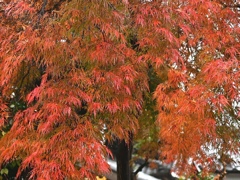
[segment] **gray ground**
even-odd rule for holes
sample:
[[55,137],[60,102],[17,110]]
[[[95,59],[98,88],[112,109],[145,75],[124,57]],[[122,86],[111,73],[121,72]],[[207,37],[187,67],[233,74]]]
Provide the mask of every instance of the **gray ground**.
[[[240,173],[230,173],[226,175],[228,176],[224,179],[227,180],[240,180]],[[110,180],[117,180],[117,178],[116,173],[112,173],[114,172],[111,173],[106,177]]]
[[240,173],[229,173],[226,178],[226,180],[240,180]]

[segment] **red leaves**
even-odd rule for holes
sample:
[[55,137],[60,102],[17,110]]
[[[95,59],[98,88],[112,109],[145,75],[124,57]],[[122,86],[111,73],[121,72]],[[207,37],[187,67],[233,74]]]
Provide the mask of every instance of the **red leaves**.
[[130,82],[131,83],[135,82],[134,81],[134,80],[138,74],[134,68],[130,65],[124,65],[126,66],[122,66],[120,67],[120,71],[124,76],[124,78],[125,80]]
[[179,83],[183,83],[186,82],[187,79],[185,74],[183,72],[174,70],[169,70],[168,75],[168,80],[169,84],[170,84],[176,87],[177,85],[178,87]]
[[89,107],[89,111],[94,114],[95,118],[98,112],[103,110],[101,103],[98,103],[95,102],[91,103]]
[[123,110],[124,111],[131,109],[130,108],[130,100],[126,98],[125,98],[122,104]]
[[[136,116],[141,109],[142,93],[146,88],[146,77],[142,71],[142,62],[135,66],[136,60],[135,51],[129,47],[126,35],[126,17],[128,1],[118,2],[113,1],[109,3],[96,1],[91,2],[85,1],[73,1],[63,6],[57,4],[58,11],[56,18],[54,14],[56,1],[48,1],[42,16],[38,13],[42,8],[42,2],[37,2],[31,5],[32,9],[28,9],[29,4],[21,2],[11,4],[9,15],[14,15],[14,21],[6,16],[4,23],[0,19],[0,28],[4,33],[0,35],[0,46],[1,72],[0,77],[3,88],[7,84],[11,85],[23,80],[29,82],[23,85],[16,86],[21,89],[26,88],[29,92],[24,92],[21,98],[27,101],[28,105],[25,110],[18,112],[14,117],[14,123],[11,130],[4,137],[0,139],[1,147],[0,153],[5,160],[11,160],[15,156],[21,158],[22,162],[18,175],[30,165],[32,169],[31,174],[31,179],[61,179],[65,178],[76,179],[93,178],[93,174],[107,172],[109,167],[105,160],[108,151],[102,143],[102,136],[101,132],[103,125],[107,124],[112,133],[127,138],[124,126],[127,125],[128,130],[136,132],[138,125]],[[39,75],[36,81],[28,81],[37,71],[21,72],[20,66],[21,62],[27,63],[26,67],[34,65],[38,71]],[[7,137],[20,140],[15,141],[13,146],[9,144]],[[4,25],[7,20],[9,24]]]
[[[217,126],[216,120],[212,118],[212,114],[209,110],[211,107],[209,103],[209,95],[211,95],[203,85],[194,86],[192,87],[190,86],[186,89],[181,89],[181,85],[178,90],[178,88],[171,89],[172,85],[171,80],[170,80],[168,89],[164,84],[158,87],[155,93],[155,97],[159,105],[158,110],[159,110],[158,123],[161,128],[160,135],[164,142],[168,143],[162,148],[162,153],[166,155],[167,160],[173,160],[174,155],[179,155],[189,157],[194,157],[196,153],[204,143],[205,140],[210,137],[215,139],[217,136],[215,131]],[[181,161],[182,159],[178,159]]]
[[40,87],[36,87],[32,92],[27,95],[26,99],[28,103],[32,103],[33,101],[38,99],[41,91],[41,88]]
[[52,50],[56,44],[55,40],[54,39],[50,39],[50,38],[46,40],[43,45],[45,51],[46,50]]
[[113,114],[117,112],[120,108],[115,101],[110,102],[112,103],[107,103],[107,106],[106,104],[108,111],[109,109],[109,112]]
[[[14,123],[10,131],[0,139],[1,148],[0,158],[7,162],[15,157],[22,157],[23,163],[19,173],[31,164],[33,179],[61,179],[65,178],[76,179],[92,178],[94,172],[105,172],[109,169],[104,157],[107,153],[106,147],[101,144],[102,136],[101,130],[105,125],[110,132],[107,138],[111,139],[113,135],[128,141],[129,132],[136,132],[139,128],[138,118],[145,100],[143,94],[148,88],[148,78],[157,103],[157,109],[158,113],[157,128],[152,131],[153,123],[148,118],[144,119],[144,128],[149,128],[146,132],[156,133],[156,129],[160,129],[158,139],[165,141],[161,150],[171,160],[179,156],[181,161],[198,153],[203,145],[218,138],[226,142],[230,142],[233,127],[226,127],[222,121],[230,120],[234,121],[238,112],[235,106],[239,99],[239,61],[239,43],[238,12],[233,8],[223,7],[219,3],[207,0],[171,1],[77,1],[73,0],[67,3],[56,1],[48,1],[45,8],[40,0],[35,3],[24,1],[9,3],[7,7],[1,7],[6,14],[1,13],[0,26],[0,86],[1,93],[0,108],[0,126],[13,117]],[[20,95],[15,97],[17,101],[26,100],[28,105],[25,110],[19,111],[15,114],[8,110],[7,102],[12,91],[21,91]],[[219,125],[223,127],[224,131],[220,131]],[[18,87],[12,90],[11,86]],[[29,65],[31,70],[27,71]]]
[[228,99],[223,95],[217,95],[217,96],[212,98],[211,101],[214,107],[214,109],[218,111],[218,113],[222,113],[227,106],[231,106]]
[[206,136],[210,135],[214,135],[213,137],[215,137],[215,133],[216,128],[217,124],[216,125],[216,120],[214,119],[208,118],[210,119],[205,119],[205,123],[203,125],[202,130],[204,135]]
[[139,14],[138,14],[136,18],[136,21],[137,25],[141,25],[143,27],[145,24],[145,20],[143,16]]
[[129,4],[128,0],[122,0],[125,5],[128,5]]
[[172,33],[172,32],[165,28],[157,28],[156,31],[157,32],[161,34],[171,43],[173,42],[174,38],[173,34]]
[[156,66],[156,68],[159,68],[162,64],[163,66],[164,61],[159,57],[156,57],[154,61]]
[[237,55],[238,57],[240,55],[240,51],[239,48],[240,50],[240,45],[235,46],[237,47],[232,46],[234,47],[230,47],[226,49],[225,53],[230,55],[231,58],[235,59]]
[[106,75],[106,79],[107,77],[108,81],[112,82],[114,89],[118,90],[122,87],[123,83],[123,79],[117,75],[113,72],[107,72]]
[[[0,129],[5,125],[6,121],[9,116],[9,110],[7,109],[9,109],[7,105],[2,101],[2,99],[0,99]],[[1,98],[1,95],[0,97]]]
[[74,96],[71,96],[67,97],[65,101],[66,101],[66,104],[72,106],[72,105],[76,107],[82,107],[82,101],[78,98]]
[[203,72],[205,76],[205,81],[212,86],[216,86],[225,84],[229,84],[231,81],[235,81],[235,77],[233,80],[231,76],[233,75],[234,76],[236,69],[235,61],[224,61],[223,59],[219,59],[217,60],[212,61],[209,63],[207,63],[203,69]]

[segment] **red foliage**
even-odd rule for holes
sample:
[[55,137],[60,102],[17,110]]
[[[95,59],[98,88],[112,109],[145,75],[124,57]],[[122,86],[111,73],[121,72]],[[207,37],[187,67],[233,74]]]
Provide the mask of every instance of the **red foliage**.
[[[203,149],[210,144],[213,148],[222,147],[216,154],[221,153],[236,152],[239,147],[238,135],[239,101],[239,82],[240,78],[239,67],[239,4],[233,0],[224,1],[214,0],[131,1],[126,0],[120,1],[115,0],[93,1],[74,0],[70,1],[59,0],[41,1],[0,1],[0,126],[3,127],[13,121],[10,131],[0,139],[0,165],[15,159],[22,159],[22,163],[18,171],[18,175],[28,167],[32,169],[30,179],[62,179],[67,176],[72,179],[93,178],[94,173],[103,173],[108,171],[108,166],[104,158],[109,152],[102,142],[102,129],[105,125],[108,130],[104,137],[110,139],[116,136],[128,141],[129,132],[136,133],[139,126],[137,118],[142,111],[142,105],[144,101],[144,92],[148,91],[149,67],[154,69],[160,81],[154,93],[157,104],[158,117],[156,121],[159,131],[159,139],[164,142],[160,148],[161,152],[168,161],[179,160],[180,164],[190,157],[197,158],[207,156]],[[25,101],[27,106],[24,110],[20,110],[16,113],[9,110],[11,102],[10,96],[12,92],[16,93],[18,101]]]

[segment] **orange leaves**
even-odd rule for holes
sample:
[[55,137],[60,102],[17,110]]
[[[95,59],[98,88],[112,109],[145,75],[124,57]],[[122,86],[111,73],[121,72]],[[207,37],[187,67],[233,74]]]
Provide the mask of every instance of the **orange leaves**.
[[107,104],[107,108],[110,112],[111,113],[113,114],[117,112],[120,108],[119,107],[115,101],[111,101],[113,102]]
[[[191,32],[191,30],[189,26],[185,24],[179,24],[179,28],[180,27],[182,31],[185,36],[184,35],[185,39]],[[183,38],[182,40],[184,40]]]
[[123,83],[123,79],[119,76],[112,72],[107,72],[106,75],[106,79],[112,83],[115,90],[116,87],[117,92],[121,87],[122,89]]
[[157,27],[156,32],[161,34],[171,43],[173,43],[174,39],[174,37],[172,33],[172,32],[165,28],[158,28]]
[[[8,111],[9,107],[2,101],[4,100],[0,99],[0,129],[5,125],[7,118],[8,120],[9,114],[9,109]],[[2,98],[1,95],[0,98]]]
[[33,101],[38,99],[39,95],[40,95],[41,89],[40,87],[36,87],[34,90],[27,95],[26,99],[28,103],[32,103]]
[[140,47],[144,48],[145,47],[152,46],[150,47],[155,47],[156,46],[156,42],[152,39],[147,37],[142,38],[141,41],[140,39],[138,43]]
[[103,173],[108,172],[108,166],[103,157],[106,153],[105,148],[101,143],[96,141],[93,136],[93,126],[89,123],[85,124],[79,124],[76,129],[72,130],[62,124],[58,126],[60,126],[57,130],[55,134],[51,134],[50,137],[43,137],[39,140],[37,136],[34,136],[29,139],[28,140],[30,147],[26,142],[20,146],[19,141],[14,142],[16,143],[15,149],[12,145],[11,148],[13,150],[17,150],[24,149],[24,156],[21,157],[23,160],[19,170],[18,175],[23,171],[30,166],[33,168],[30,179],[61,179],[66,177],[77,178],[92,178],[96,172]]
[[111,46],[112,47],[110,43],[104,42],[98,42],[100,43],[96,45],[96,47],[95,51],[92,52],[90,56],[92,58],[90,59],[97,60],[101,63],[108,62],[108,57],[105,55],[108,55],[110,50],[111,50]]
[[159,57],[156,57],[155,60],[152,61],[155,62],[156,68],[159,68],[162,64],[163,66],[164,61]]
[[[239,61],[239,43],[238,12],[232,8],[224,8],[215,2],[207,0],[171,1],[79,1],[73,0],[66,3],[58,0],[48,1],[43,16],[39,11],[43,6],[43,1],[30,2],[24,1],[9,4],[2,8],[0,23],[0,86],[4,101],[0,101],[0,124],[4,125],[5,120],[13,115],[14,122],[10,132],[0,139],[0,159],[9,160],[15,155],[22,158],[23,162],[21,171],[30,164],[32,168],[32,178],[39,179],[61,179],[65,178],[78,179],[91,178],[94,172],[107,172],[108,166],[104,160],[107,150],[101,143],[103,126],[107,126],[109,140],[114,135],[128,141],[129,132],[136,132],[139,127],[138,118],[146,97],[142,94],[148,89],[148,79],[152,84],[158,113],[157,126],[153,132],[148,125],[154,121],[147,118],[143,128],[149,128],[146,132],[156,133],[156,129],[160,129],[158,138],[164,141],[162,151],[172,161],[176,156],[186,158],[199,152],[202,145],[216,138],[220,137],[229,142],[230,136],[220,136],[219,125],[222,120],[221,116],[225,115],[223,119],[233,120],[238,112],[233,105],[239,100]],[[14,114],[9,114],[6,101],[10,99],[8,95],[10,90],[15,92],[24,91],[16,100],[26,100],[28,105],[25,110]],[[153,75],[146,70],[155,71],[156,77],[147,77]],[[9,145],[9,139],[17,139],[13,145]],[[13,83],[17,88],[13,90],[9,88]],[[57,10],[57,16],[52,15]],[[225,132],[232,132],[226,128]],[[31,70],[27,71],[29,65]]]
[[138,14],[136,18],[136,21],[137,25],[141,25],[143,27],[145,25],[145,21],[143,16],[139,14]]
[[113,15],[118,19],[120,20],[124,20],[124,14],[120,13],[122,12],[117,11],[113,11]]
[[74,96],[70,96],[68,97],[67,97],[65,101],[67,105],[72,106],[72,105],[76,107],[82,107],[82,101],[78,98]]
[[89,107],[89,112],[94,114],[95,118],[98,112],[103,110],[101,103],[98,103],[94,102],[90,104]]
[[223,95],[216,95],[216,97],[212,97],[211,100],[212,105],[213,103],[213,108],[215,111],[216,109],[218,113],[223,113],[224,109],[227,107],[231,106],[229,100]]
[[127,0],[122,0],[122,2],[126,5],[130,4],[129,3],[129,1]]
[[29,14],[27,13],[31,14],[36,12],[36,9],[30,5],[30,4],[25,1],[18,1],[20,2],[12,3],[9,4],[7,9],[5,10],[7,10],[7,14],[10,16],[11,15],[16,18],[21,17],[22,14]]
[[230,55],[231,58],[235,59],[237,55],[238,57],[240,53],[240,49],[239,51],[240,47],[240,45],[239,44],[235,46],[236,47],[232,46],[227,48],[226,49],[225,53],[229,55]]
[[185,74],[179,71],[174,70],[170,70],[168,73],[168,81],[171,85],[175,86],[175,87],[179,85],[179,83],[182,83],[186,82],[186,75],[183,75]]
[[102,84],[106,83],[106,77],[104,77],[104,72],[101,72],[101,71],[97,69],[93,69],[92,74],[93,78],[96,82],[97,83],[102,83],[100,84],[104,83]]
[[126,66],[121,66],[119,70],[120,70],[120,71],[123,75],[125,80],[131,83],[133,83],[136,78],[138,74],[136,70],[135,70],[133,66],[129,65],[124,65]]
[[54,39],[50,39],[50,37],[48,40],[47,38],[43,44],[43,50],[50,50],[54,48],[55,45],[56,47],[56,43]]
[[235,73],[235,70],[234,70],[236,67],[234,61],[225,61],[222,59],[216,59],[218,60],[214,60],[206,64],[204,68],[203,67],[203,72],[205,76],[205,81],[210,84],[214,86],[223,84],[228,83],[231,81],[231,77],[230,75]]
[[214,138],[216,137],[216,132],[215,130],[217,125],[215,120],[213,119],[212,114],[209,110],[210,108],[209,99],[209,95],[211,95],[204,86],[200,85],[191,87],[191,86],[186,89],[176,89],[166,88],[166,85],[162,84],[163,85],[159,85],[155,93],[155,97],[157,101],[159,114],[158,117],[158,123],[161,128],[160,135],[161,139],[166,143],[162,148],[162,153],[166,155],[167,160],[173,160],[174,157],[187,157],[194,156],[198,152],[200,148],[209,137]]
[[215,119],[209,118],[210,119],[205,119],[205,121],[202,128],[203,135],[206,136],[213,135],[213,137],[216,137],[216,125],[217,127],[216,121]]
[[130,104],[130,100],[126,98],[124,98],[122,105],[123,111],[130,110],[131,109]]

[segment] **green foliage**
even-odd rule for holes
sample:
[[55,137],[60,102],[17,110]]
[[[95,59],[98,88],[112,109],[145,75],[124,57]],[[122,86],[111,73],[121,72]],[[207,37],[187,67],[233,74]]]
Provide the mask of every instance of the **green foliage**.
[[183,177],[180,177],[179,180],[189,180],[193,179],[204,180],[214,180],[215,175],[214,174],[202,175],[201,171],[200,173],[199,173],[194,177],[187,178]]
[[0,172],[1,175],[7,175],[8,173],[8,169],[6,168],[2,168]]
[[11,180],[15,179],[18,169],[21,163],[21,160],[14,160],[8,163],[4,166],[2,168],[0,172],[1,176],[0,174],[0,178],[4,179]]
[[156,102],[153,97],[153,93],[154,89],[156,89],[157,85],[162,81],[160,77],[158,77],[158,76],[154,70],[153,67],[149,66],[148,72],[149,82],[149,92],[144,93],[144,102],[142,112],[140,118],[139,116],[139,120],[140,126],[143,128],[139,129],[138,133],[135,137],[135,142],[134,147],[137,151],[137,155],[140,156],[151,158],[158,158],[159,156],[158,146],[160,141],[158,135],[159,131],[159,127],[155,124],[157,117],[158,112],[156,108]]

